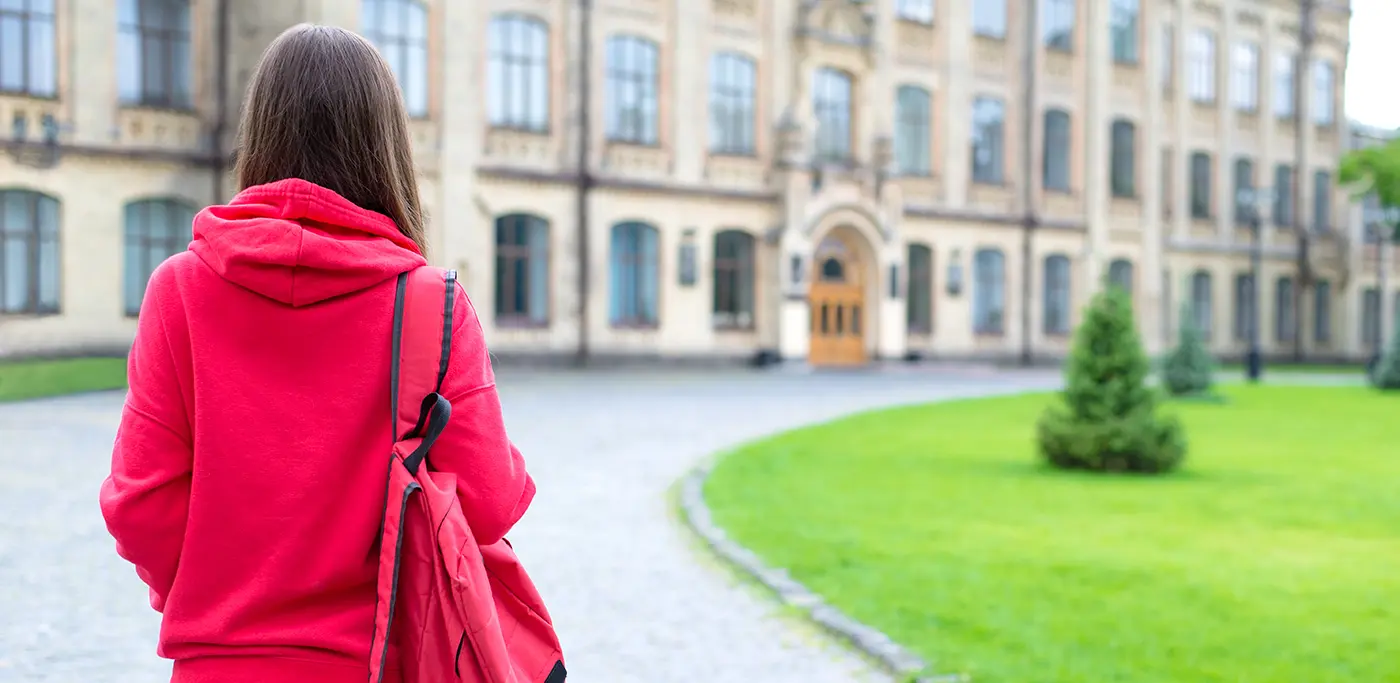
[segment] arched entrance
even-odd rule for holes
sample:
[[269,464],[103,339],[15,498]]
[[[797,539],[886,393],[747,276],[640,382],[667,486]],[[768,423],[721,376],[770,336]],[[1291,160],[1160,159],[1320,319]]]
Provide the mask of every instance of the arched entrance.
[[817,246],[813,261],[814,270],[809,291],[810,321],[809,364],[821,366],[853,366],[867,362],[866,335],[870,333],[870,312],[866,304],[868,283],[866,270],[853,230],[839,228],[830,232]]

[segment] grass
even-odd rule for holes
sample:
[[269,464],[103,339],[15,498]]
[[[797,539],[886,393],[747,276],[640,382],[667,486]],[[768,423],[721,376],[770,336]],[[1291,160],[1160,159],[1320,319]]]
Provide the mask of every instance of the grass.
[[[1263,372],[1265,376],[1272,374],[1300,374],[1323,375],[1364,375],[1368,369],[1365,364],[1349,364],[1321,365],[1300,364],[1264,363]],[[1220,364],[1216,369],[1223,373],[1244,373],[1244,364]]]
[[126,360],[119,358],[78,358],[73,359],[0,362],[0,401],[12,401],[83,392],[126,388]]
[[927,657],[940,672],[968,672],[979,683],[1263,683],[1400,681],[1400,499],[1395,483],[1400,480],[1400,400],[1364,388],[1226,387],[1229,405],[1177,404],[1168,407],[1185,421],[1191,450],[1184,470],[1167,478],[1108,477],[1050,471],[1039,464],[1033,446],[1033,422],[1052,397],[1040,395],[946,403],[865,414],[755,442],[723,458],[707,485],[706,495],[719,523],[740,541],[841,608]]

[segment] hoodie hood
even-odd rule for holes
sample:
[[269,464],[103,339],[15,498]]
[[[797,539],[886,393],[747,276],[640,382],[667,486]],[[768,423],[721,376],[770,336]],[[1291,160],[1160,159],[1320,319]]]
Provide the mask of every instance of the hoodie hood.
[[388,216],[358,207],[331,190],[301,179],[289,179],[245,189],[226,205],[208,207],[194,217],[192,251],[224,279],[269,298],[297,308],[363,290],[426,263],[415,244],[399,231]]

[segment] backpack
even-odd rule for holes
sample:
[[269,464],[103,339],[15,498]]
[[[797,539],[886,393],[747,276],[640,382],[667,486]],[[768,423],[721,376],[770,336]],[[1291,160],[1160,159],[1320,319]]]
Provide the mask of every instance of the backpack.
[[393,322],[391,387],[394,437],[379,552],[378,591],[374,638],[370,654],[370,683],[385,683],[401,677],[403,683],[562,683],[566,676],[559,641],[543,601],[506,540],[487,546],[478,545],[459,504],[455,475],[431,469],[431,448],[450,419],[452,406],[439,392],[449,363],[457,285],[455,272],[424,266],[398,276]]

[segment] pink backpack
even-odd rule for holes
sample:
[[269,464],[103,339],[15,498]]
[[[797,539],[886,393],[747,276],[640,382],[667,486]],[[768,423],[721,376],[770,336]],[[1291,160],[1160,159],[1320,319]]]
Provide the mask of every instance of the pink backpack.
[[392,392],[395,443],[392,451],[380,550],[375,634],[371,649],[370,683],[385,683],[386,670],[397,667],[404,683],[562,683],[566,676],[560,644],[542,600],[507,540],[483,547],[477,544],[456,496],[456,476],[431,470],[431,448],[450,418],[452,405],[438,393],[450,359],[457,273],[424,266],[398,277],[394,314]]

